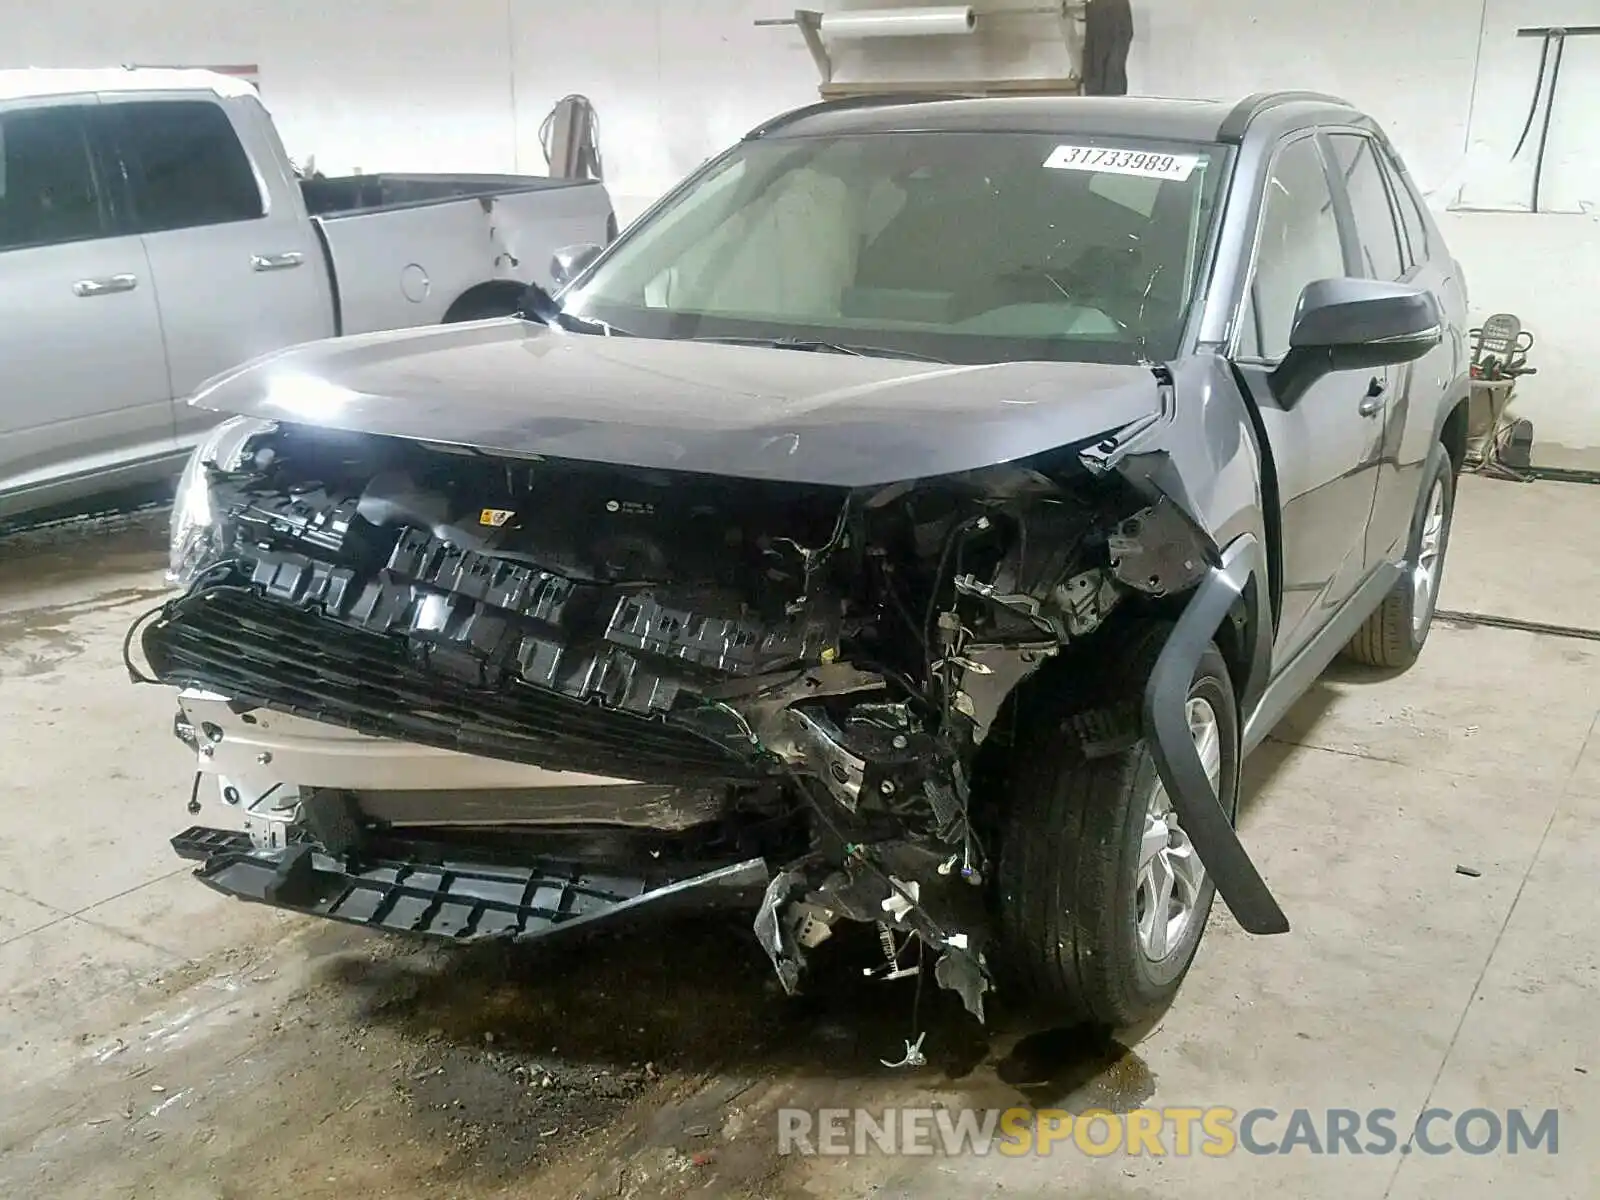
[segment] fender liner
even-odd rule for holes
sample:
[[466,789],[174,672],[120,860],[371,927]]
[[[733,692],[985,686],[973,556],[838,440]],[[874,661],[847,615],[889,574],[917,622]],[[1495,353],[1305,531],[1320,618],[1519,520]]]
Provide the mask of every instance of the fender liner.
[[[1288,933],[1289,922],[1254,865],[1208,779],[1190,734],[1186,706],[1190,686],[1203,653],[1254,575],[1260,583],[1265,579],[1265,553],[1255,537],[1246,535],[1233,542],[1200,582],[1159,655],[1146,687],[1143,718],[1149,744],[1160,777],[1190,839],[1234,917],[1251,934]],[[1251,653],[1257,667],[1261,666],[1263,623],[1255,620],[1257,635]],[[1238,724],[1241,730],[1249,714],[1240,711]],[[1245,692],[1244,681],[1235,681],[1236,694]],[[1265,593],[1257,586],[1257,600]]]

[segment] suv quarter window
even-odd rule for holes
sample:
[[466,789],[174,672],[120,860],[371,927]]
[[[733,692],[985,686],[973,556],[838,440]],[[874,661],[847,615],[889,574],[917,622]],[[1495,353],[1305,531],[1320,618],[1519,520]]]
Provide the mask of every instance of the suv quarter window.
[[215,101],[200,99],[119,102],[106,108],[114,113],[117,144],[125,162],[137,229],[146,233],[259,219],[266,214],[262,192],[249,159],[224,109]]
[[1370,278],[1397,282],[1407,271],[1401,233],[1397,223],[1389,184],[1379,163],[1377,143],[1363,134],[1334,132],[1327,135],[1351,206],[1360,261],[1364,271]]
[[1315,280],[1344,277],[1347,273],[1332,191],[1316,137],[1308,132],[1280,145],[1270,165],[1257,223],[1255,262],[1239,314],[1237,355],[1242,358],[1279,359],[1287,352],[1291,327],[1303,288]]
[[0,251],[73,242],[107,236],[107,214],[97,174],[84,105],[57,105],[0,112]]

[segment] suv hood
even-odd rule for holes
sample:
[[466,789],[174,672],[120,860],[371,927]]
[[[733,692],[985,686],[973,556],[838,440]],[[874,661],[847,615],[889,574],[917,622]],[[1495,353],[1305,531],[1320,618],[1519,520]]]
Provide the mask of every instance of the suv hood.
[[972,470],[1085,441],[1160,411],[1157,377],[1144,367],[1052,362],[951,366],[880,357],[567,333],[514,318],[418,330],[397,331],[310,343],[255,360],[209,381],[192,403],[219,412],[480,449],[506,455],[536,455],[647,468],[844,487],[862,487]]

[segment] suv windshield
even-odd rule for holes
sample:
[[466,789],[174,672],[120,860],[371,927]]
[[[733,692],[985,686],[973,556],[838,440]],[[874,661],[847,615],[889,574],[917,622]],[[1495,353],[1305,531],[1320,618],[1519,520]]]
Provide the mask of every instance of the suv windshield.
[[786,340],[798,348],[835,348],[973,363],[1026,359],[1132,362],[1170,359],[1177,353],[1212,222],[1222,151],[1217,147],[1037,134],[931,132],[761,139],[743,143],[705,168],[648,221],[628,232],[596,268],[561,298],[566,312],[644,337]]

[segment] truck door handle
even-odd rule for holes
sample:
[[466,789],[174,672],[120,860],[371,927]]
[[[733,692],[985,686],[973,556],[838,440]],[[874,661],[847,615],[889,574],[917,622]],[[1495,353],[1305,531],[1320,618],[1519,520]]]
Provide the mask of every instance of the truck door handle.
[[130,274],[119,274],[113,276],[76,281],[73,285],[73,292],[77,297],[86,298],[108,294],[133,291],[137,285],[137,277]]
[[303,264],[304,258],[302,253],[292,251],[278,254],[263,255],[257,254],[250,257],[252,271],[263,272],[296,268]]
[[1387,382],[1379,377],[1374,376],[1370,382],[1367,390],[1358,407],[1359,414],[1365,417],[1375,416],[1383,408],[1383,398],[1387,389]]

